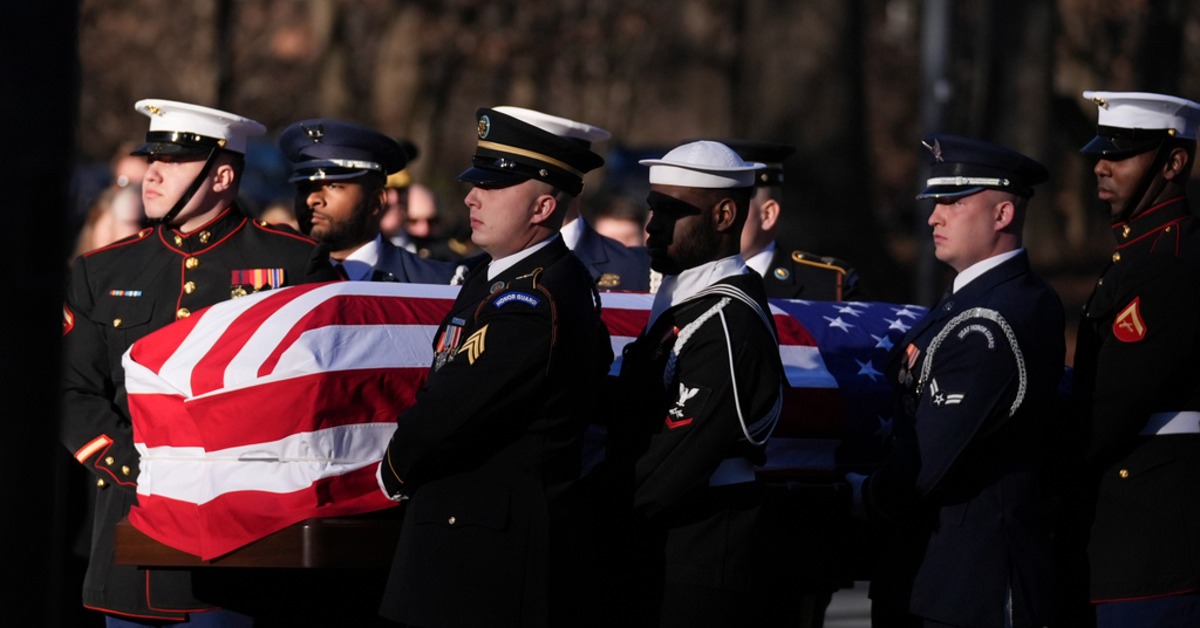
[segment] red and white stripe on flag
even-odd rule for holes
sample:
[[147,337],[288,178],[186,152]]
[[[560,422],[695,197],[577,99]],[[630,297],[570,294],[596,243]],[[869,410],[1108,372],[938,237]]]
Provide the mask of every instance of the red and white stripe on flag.
[[[141,457],[137,504],[130,513],[131,524],[154,539],[207,560],[218,557],[283,528],[308,518],[365,513],[393,506],[377,487],[373,472],[393,432],[397,415],[412,404],[432,361],[432,337],[457,295],[457,287],[399,283],[337,282],[273,290],[219,303],[145,337],[131,347],[124,359],[135,443]],[[827,368],[816,341],[798,318],[772,305],[791,389],[772,458],[777,466],[832,470],[834,438],[841,411],[837,381]],[[645,327],[653,294],[603,293],[603,317],[610,330],[616,360],[612,372],[619,372],[621,349]]]

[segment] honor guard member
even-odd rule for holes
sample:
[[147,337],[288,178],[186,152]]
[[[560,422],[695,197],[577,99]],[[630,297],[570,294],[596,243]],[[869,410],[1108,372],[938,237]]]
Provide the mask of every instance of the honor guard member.
[[861,299],[856,271],[847,262],[831,257],[818,255],[777,245],[776,236],[782,211],[784,184],[784,161],[795,151],[794,147],[768,142],[741,140],[730,140],[725,143],[746,160],[763,163],[765,167],[756,174],[754,194],[741,241],[742,256],[750,267],[763,276],[768,297],[773,298],[837,301]]
[[1074,391],[1085,440],[1085,468],[1097,484],[1087,557],[1090,564],[1090,596],[1099,626],[1200,626],[1200,494],[1194,489],[1200,474],[1200,323],[1200,230],[1185,197],[1195,154],[1200,104],[1166,94],[1089,92],[1082,94],[1099,108],[1097,134],[1081,151],[1095,160],[1098,198],[1108,210],[1117,247],[1084,309],[1076,345]]
[[385,617],[412,626],[577,626],[566,612],[588,612],[586,605],[570,603],[569,595],[581,595],[567,561],[573,534],[572,492],[579,476],[582,436],[596,409],[600,384],[613,362],[610,340],[600,316],[599,296],[587,268],[569,251],[558,233],[568,204],[583,190],[583,174],[602,165],[603,159],[586,148],[494,109],[479,109],[476,118],[477,144],[472,166],[458,177],[473,186],[467,197],[473,241],[487,253],[488,260],[472,269],[451,309],[436,331],[432,369],[413,406],[401,414],[379,469],[380,486],[390,498],[407,501],[401,535],[380,611]]
[[[772,624],[802,628],[823,625],[825,612],[836,589],[853,584],[853,561],[846,555],[862,544],[842,498],[833,486],[813,483],[808,476],[788,477],[775,468],[767,487],[772,548],[770,555],[775,561],[770,602]],[[784,203],[785,160],[795,152],[794,147],[777,143],[739,139],[723,141],[745,160],[765,164],[755,175],[755,190],[741,238],[741,253],[748,266],[763,276],[768,298],[830,301],[861,299],[857,272],[845,261],[777,245],[776,238]],[[779,433],[799,436],[809,433],[803,424],[788,425],[788,417],[804,417],[809,411],[787,412]]]
[[[889,609],[902,618],[907,610],[927,626],[1018,628],[1046,626],[1049,613],[1050,557],[1046,470],[1055,452],[1049,445],[1057,418],[1056,395],[1064,365],[1064,318],[1061,302],[1050,286],[1031,271],[1029,257],[1022,245],[1022,228],[1034,186],[1048,180],[1048,171],[1040,163],[1007,148],[981,140],[937,134],[923,140],[931,155],[930,178],[919,198],[935,201],[929,220],[937,258],[957,271],[951,292],[907,332],[887,372],[898,387],[901,408],[892,456],[868,478],[851,473],[857,505],[869,516],[893,526],[929,521],[914,528],[920,533],[901,552],[916,550],[916,566],[895,565],[872,582],[873,616],[883,626],[882,617]],[[908,599],[890,600],[875,586],[899,583],[906,593],[912,580]]]
[[612,424],[612,460],[630,465],[633,514],[642,532],[637,547],[643,590],[632,593],[643,598],[633,625],[692,626],[758,625],[764,593],[757,561],[762,500],[753,466],[765,461],[765,445],[780,415],[784,382],[776,331],[760,276],[747,268],[739,253],[740,232],[746,219],[754,178],[762,164],[744,162],[731,149],[717,142],[701,141],[681,145],[660,158],[639,161],[649,167],[649,248],[653,269],[664,274],[645,331],[625,349],[616,398],[624,402]]
[[137,111],[151,118],[146,140],[133,154],[145,156],[149,164],[141,189],[147,215],[159,223],[131,237],[84,255],[75,262],[64,312],[64,371],[61,437],[76,459],[95,475],[97,489],[91,553],[83,591],[84,605],[107,614],[110,625],[139,625],[135,622],[185,621],[192,612],[210,610],[210,605],[193,597],[189,570],[148,570],[114,563],[114,527],[135,501],[138,466],[124,384],[122,354],[139,338],[214,303],[252,293],[305,282],[338,279],[324,257],[314,253],[315,243],[290,229],[252,221],[236,203],[248,137],[263,134],[264,126],[248,118],[188,103],[152,99],[136,102]]
[[449,285],[458,266],[454,263],[424,258],[395,245],[380,233],[380,222],[387,207],[387,176],[404,170],[409,154],[401,143],[372,129],[338,119],[309,119],[289,125],[279,137],[280,147],[294,166],[290,179],[297,187],[296,206],[307,213],[305,224],[311,224],[309,235],[328,248],[330,260],[351,280],[384,281]]
[[[580,200],[577,196],[567,209],[561,233],[566,244],[587,267],[600,291],[621,291],[648,292],[650,284],[649,258],[644,247],[628,247],[613,239],[599,234],[580,214]],[[593,143],[609,139],[611,135],[607,130],[588,124],[520,107],[500,106],[496,110],[591,150]]]

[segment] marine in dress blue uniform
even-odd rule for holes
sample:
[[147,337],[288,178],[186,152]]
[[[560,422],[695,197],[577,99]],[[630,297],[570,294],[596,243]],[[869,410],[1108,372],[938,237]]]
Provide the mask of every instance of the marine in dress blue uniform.
[[[367,127],[341,120],[324,118],[300,121],[288,126],[280,136],[279,145],[294,167],[289,180],[297,185],[297,206],[308,211],[301,224],[311,225],[310,235],[329,248],[331,261],[338,264],[350,279],[415,283],[450,284],[460,264],[422,257],[394,244],[380,233],[380,222],[386,209],[386,184],[388,176],[404,170],[411,150],[396,140]],[[351,189],[348,197],[345,188]]]
[[468,196],[474,240],[491,258],[473,269],[436,334],[432,369],[412,408],[402,413],[379,470],[380,485],[389,497],[408,501],[401,536],[381,609],[383,616],[413,626],[577,626],[570,613],[589,613],[587,606],[573,603],[571,595],[581,595],[571,570],[587,567],[568,563],[578,523],[574,504],[584,430],[596,409],[599,387],[612,362],[611,342],[600,316],[599,296],[586,267],[570,252],[557,234],[566,204],[583,189],[582,175],[604,161],[588,149],[493,109],[479,109],[476,120],[478,139],[472,167],[458,177],[474,186]]
[[762,496],[753,465],[765,461],[765,445],[779,418],[784,382],[776,332],[760,276],[747,268],[738,253],[740,230],[746,215],[754,174],[761,164],[746,163],[722,143],[702,141],[680,145],[659,159],[639,162],[650,167],[648,243],[654,269],[664,275],[645,331],[625,349],[610,429],[611,451],[603,469],[611,481],[626,483],[633,531],[629,543],[637,569],[619,576],[634,586],[616,602],[631,606],[632,625],[690,626],[758,625],[764,595],[760,543]]
[[892,456],[871,477],[851,476],[858,501],[868,515],[916,530],[900,553],[912,549],[916,565],[892,565],[891,581],[899,581],[900,599],[884,599],[888,592],[871,587],[875,604],[903,604],[909,577],[912,583],[907,608],[927,626],[1042,627],[1049,616],[1050,523],[1047,519],[1048,467],[1051,459],[1050,437],[1059,418],[1054,405],[1064,363],[1064,316],[1060,300],[1048,284],[1032,272],[1020,235],[1032,187],[1048,179],[1046,168],[1026,156],[986,141],[936,134],[923,140],[931,154],[931,175],[920,198],[937,202],[929,220],[938,258],[958,271],[952,291],[907,333],[887,374],[897,385],[906,424],[898,427]]
[[[568,208],[562,232],[565,243],[585,265],[593,277],[598,289],[602,291],[648,292],[650,288],[650,260],[645,247],[627,247],[618,241],[600,234],[580,215],[580,200],[578,196]],[[589,149],[597,142],[608,140],[612,135],[606,130],[592,125],[526,108],[501,106],[497,110]]]
[[[174,205],[156,217],[160,224],[107,247],[83,255],[75,262],[64,310],[64,364],[61,439],[77,460],[97,477],[92,545],[82,598],[86,607],[135,620],[186,620],[190,611],[209,610],[212,604],[193,595],[191,572],[184,570],[154,570],[114,564],[114,527],[135,501],[138,466],[124,384],[122,354],[139,338],[214,303],[254,292],[307,282],[338,279],[325,258],[315,253],[315,242],[287,228],[252,221],[233,203],[237,187],[236,165],[242,160],[248,136],[263,133],[263,127],[251,119],[196,105],[154,99],[138,101],[135,109],[151,118],[145,143],[133,152],[151,160],[143,193],[161,196],[162,169],[202,162],[199,174],[179,199],[152,198],[146,208]],[[212,192],[214,179],[227,186],[223,192]]]
[[1074,395],[1083,441],[1083,467],[1094,486],[1094,508],[1087,554],[1090,567],[1090,597],[1100,626],[1200,625],[1200,494],[1194,489],[1200,473],[1200,330],[1196,317],[1200,307],[1200,230],[1187,201],[1186,188],[1194,160],[1200,104],[1170,95],[1142,93],[1084,92],[1098,106],[1098,133],[1081,151],[1094,159],[1100,200],[1108,205],[1116,248],[1085,307],[1076,345]]

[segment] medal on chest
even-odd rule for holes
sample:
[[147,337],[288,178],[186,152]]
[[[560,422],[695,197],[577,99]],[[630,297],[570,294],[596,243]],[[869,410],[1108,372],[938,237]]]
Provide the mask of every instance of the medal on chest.
[[442,331],[435,346],[435,358],[432,370],[436,371],[453,359],[462,341],[463,328],[467,322],[463,319],[455,317],[450,320]]

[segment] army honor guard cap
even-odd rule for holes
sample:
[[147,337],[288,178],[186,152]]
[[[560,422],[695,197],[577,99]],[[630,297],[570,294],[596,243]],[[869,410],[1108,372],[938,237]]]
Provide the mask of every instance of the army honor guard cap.
[[610,139],[612,134],[605,129],[592,125],[530,109],[512,106],[497,106],[492,110],[509,115],[517,119],[563,138],[574,140],[590,150],[592,144],[598,142]]
[[265,134],[266,127],[254,120],[235,114],[194,104],[160,99],[142,99],[135,104],[135,109],[151,119],[145,142],[131,153],[135,155],[202,156],[209,155],[213,149],[221,149],[245,155],[248,137]]
[[944,134],[933,134],[923,139],[922,144],[930,153],[930,174],[924,190],[915,197],[919,199],[953,199],[971,195],[986,189],[1006,191],[1026,198],[1033,197],[1034,186],[1048,180],[1049,172],[1042,164],[1022,154],[1000,145],[978,139]]
[[497,109],[481,108],[476,113],[477,144],[471,167],[461,173],[458,180],[482,187],[507,187],[532,179],[540,180],[574,195],[582,191],[584,174],[604,164],[603,158],[591,151],[580,139],[561,136]]
[[640,159],[639,164],[649,166],[649,184],[670,185],[695,188],[716,189],[754,187],[757,172],[765,168],[764,164],[745,161],[729,147],[716,141],[702,140],[684,144],[671,150],[660,159]]
[[1200,104],[1178,97],[1154,93],[1085,91],[1082,96],[1098,106],[1097,135],[1081,149],[1082,153],[1113,160],[1121,160],[1155,148],[1165,139],[1197,140],[1197,127],[1200,122]]
[[409,152],[402,143],[373,129],[343,120],[327,118],[302,120],[290,125],[280,135],[279,145],[294,167],[289,182],[346,180],[373,174],[385,181],[390,175],[404,169],[409,159]]
[[716,140],[732,149],[745,161],[762,163],[764,167],[756,173],[755,187],[763,187],[782,186],[785,180],[784,175],[784,161],[796,151],[795,147],[772,142],[738,139]]

